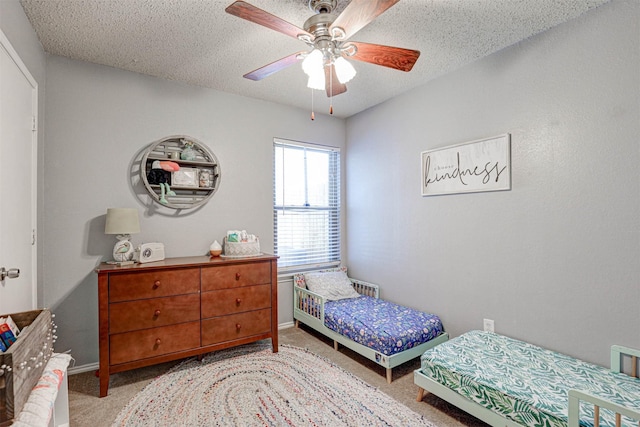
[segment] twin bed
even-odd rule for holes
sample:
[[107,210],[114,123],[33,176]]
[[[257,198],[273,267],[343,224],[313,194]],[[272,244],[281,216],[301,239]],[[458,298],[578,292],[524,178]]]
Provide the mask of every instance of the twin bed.
[[397,366],[422,355],[426,350],[447,340],[447,335],[438,316],[395,304],[379,298],[379,287],[373,284],[348,278],[345,268],[326,271],[294,275],[294,318],[298,327],[300,321],[333,340],[335,350],[341,344],[368,359],[386,368],[386,378],[388,383],[392,383],[392,369]]
[[640,427],[640,381],[638,370],[640,351],[620,346],[611,347],[611,370],[524,342],[490,332],[472,331],[450,340],[438,316],[388,302],[379,298],[379,289],[377,285],[348,278],[345,268],[327,271],[294,275],[294,318],[297,326],[302,322],[333,340],[335,349],[341,344],[386,368],[387,382],[392,382],[392,368],[417,357],[421,357],[421,367],[414,372],[414,382],[419,388],[417,400],[422,401],[425,390],[431,392],[492,426],[596,427],[601,426],[619,426]]
[[[425,389],[493,426],[560,426],[564,427],[593,426],[627,426],[640,427],[640,381],[637,377],[637,364],[640,351],[619,346],[612,346],[611,370],[524,342],[490,332],[470,331],[424,353],[421,357],[421,369],[414,371],[414,383],[420,387],[417,400],[421,402]],[[622,372],[622,357],[631,360],[631,376]]]

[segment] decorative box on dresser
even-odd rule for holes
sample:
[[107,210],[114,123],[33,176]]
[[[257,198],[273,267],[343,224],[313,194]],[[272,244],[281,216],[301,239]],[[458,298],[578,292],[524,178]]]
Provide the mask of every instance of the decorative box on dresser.
[[158,262],[120,266],[103,263],[97,268],[99,299],[99,363],[100,397],[107,396],[110,374],[197,355],[264,339],[271,338],[273,351],[278,352],[277,295],[277,256],[262,255],[254,257],[234,259],[204,256],[198,257],[169,258]]

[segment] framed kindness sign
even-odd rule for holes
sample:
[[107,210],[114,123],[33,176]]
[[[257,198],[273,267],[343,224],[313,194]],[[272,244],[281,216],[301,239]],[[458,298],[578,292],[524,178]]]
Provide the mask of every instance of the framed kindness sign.
[[421,153],[422,170],[422,196],[426,196],[478,192],[511,190],[511,182],[510,133],[502,135],[443,148],[425,151]]

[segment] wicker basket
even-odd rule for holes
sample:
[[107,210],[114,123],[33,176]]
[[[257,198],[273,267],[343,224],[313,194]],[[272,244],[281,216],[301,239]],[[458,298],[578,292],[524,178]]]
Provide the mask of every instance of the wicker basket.
[[0,354],[0,366],[5,366],[0,372],[0,427],[10,425],[13,419],[22,409],[42,373],[47,362],[53,352],[53,325],[51,312],[47,309],[9,314],[22,331],[17,340],[6,352]]
[[259,241],[253,242],[228,242],[225,237],[224,246],[224,256],[229,257],[249,257],[256,256],[261,254]]

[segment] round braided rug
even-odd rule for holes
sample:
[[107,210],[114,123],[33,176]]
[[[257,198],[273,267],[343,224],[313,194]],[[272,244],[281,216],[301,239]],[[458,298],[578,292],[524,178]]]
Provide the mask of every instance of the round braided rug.
[[304,349],[281,345],[278,353],[272,353],[270,344],[258,343],[208,354],[201,362],[193,358],[181,363],[154,380],[129,402],[116,419],[113,426],[350,426],[412,426],[435,427],[430,422],[387,395],[329,361]]

